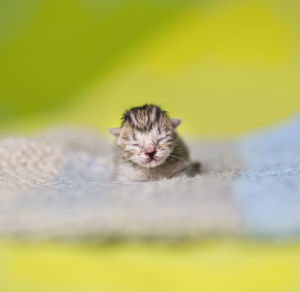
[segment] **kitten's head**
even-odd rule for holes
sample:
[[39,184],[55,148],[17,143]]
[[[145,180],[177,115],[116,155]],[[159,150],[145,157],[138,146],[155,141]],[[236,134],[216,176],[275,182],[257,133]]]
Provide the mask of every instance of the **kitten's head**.
[[135,107],[125,112],[122,118],[122,123],[121,128],[111,128],[110,133],[117,137],[117,143],[124,151],[124,153],[129,160],[143,167],[152,168],[161,165],[168,157],[171,153],[173,149],[176,136],[176,127],[182,122],[178,119],[169,119],[167,113],[155,105],[146,105],[139,107]]

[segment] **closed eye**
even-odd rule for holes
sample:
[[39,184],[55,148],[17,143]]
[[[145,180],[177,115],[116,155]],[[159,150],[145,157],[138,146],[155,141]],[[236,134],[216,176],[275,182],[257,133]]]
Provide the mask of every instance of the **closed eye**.
[[133,144],[131,144],[131,146],[138,147],[140,145],[136,143]]

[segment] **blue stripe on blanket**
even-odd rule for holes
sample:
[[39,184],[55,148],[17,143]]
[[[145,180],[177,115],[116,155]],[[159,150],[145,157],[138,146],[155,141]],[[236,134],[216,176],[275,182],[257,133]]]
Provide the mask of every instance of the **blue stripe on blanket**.
[[239,141],[238,148],[245,165],[245,170],[240,178],[234,182],[234,192],[241,209],[241,214],[244,219],[245,233],[264,237],[291,236],[300,235],[300,118],[299,116],[273,128],[251,135],[247,135]]

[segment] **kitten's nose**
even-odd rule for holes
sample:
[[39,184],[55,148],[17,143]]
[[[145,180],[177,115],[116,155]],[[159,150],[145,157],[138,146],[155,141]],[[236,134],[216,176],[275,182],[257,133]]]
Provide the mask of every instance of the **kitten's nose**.
[[151,158],[153,158],[156,153],[156,151],[155,146],[151,145],[147,145],[144,149],[145,154],[147,155]]

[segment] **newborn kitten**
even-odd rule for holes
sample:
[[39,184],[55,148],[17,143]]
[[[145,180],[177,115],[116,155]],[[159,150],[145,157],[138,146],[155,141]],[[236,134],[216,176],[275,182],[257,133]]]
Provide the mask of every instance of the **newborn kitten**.
[[117,137],[114,152],[114,167],[112,175],[112,180],[125,181],[148,181],[159,180],[165,178],[170,178],[181,175],[194,176],[200,172],[200,163],[191,163],[189,159],[189,154],[186,146],[176,133],[176,127],[182,122],[178,119],[169,119],[168,114],[159,107],[155,105],[143,105],[145,106],[131,108],[123,114],[121,128],[113,128],[109,129],[111,134]]

